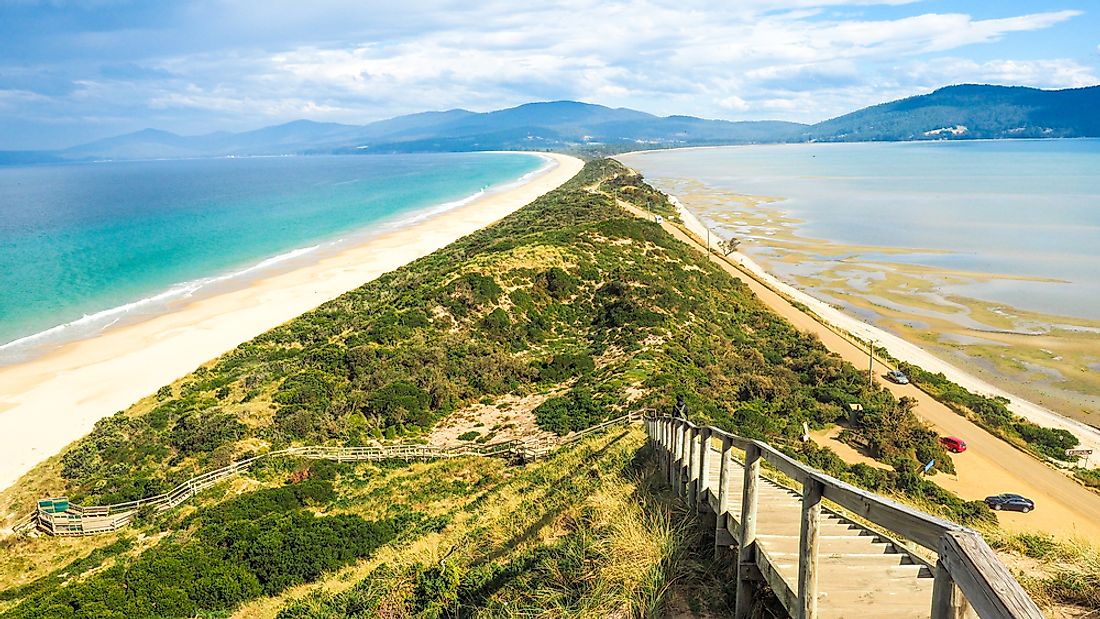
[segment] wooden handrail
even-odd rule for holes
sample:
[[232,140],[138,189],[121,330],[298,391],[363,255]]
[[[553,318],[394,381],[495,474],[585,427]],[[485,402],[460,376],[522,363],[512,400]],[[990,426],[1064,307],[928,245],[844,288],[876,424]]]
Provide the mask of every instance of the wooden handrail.
[[[760,459],[802,484],[802,511],[799,541],[799,583],[797,617],[811,619],[817,616],[817,531],[822,499],[827,499],[879,526],[936,553],[937,557],[931,613],[933,619],[945,619],[957,617],[961,607],[967,602],[982,619],[1041,619],[1040,610],[976,531],[899,503],[839,480],[789,457],[765,442],[741,437],[709,425],[701,432],[708,440],[698,443],[709,450],[710,438],[722,441],[718,491],[713,493],[717,501],[719,536],[726,530],[732,499],[729,495],[727,466],[730,447],[735,446],[745,451],[741,530],[742,549],[738,561],[738,596],[735,617],[747,617],[749,585],[745,572],[755,561],[756,491]],[[698,466],[689,446],[700,433],[700,427],[684,419],[661,416],[645,418],[647,433],[658,451],[660,462],[668,465],[667,478],[681,495],[689,489],[694,478],[691,468]]]

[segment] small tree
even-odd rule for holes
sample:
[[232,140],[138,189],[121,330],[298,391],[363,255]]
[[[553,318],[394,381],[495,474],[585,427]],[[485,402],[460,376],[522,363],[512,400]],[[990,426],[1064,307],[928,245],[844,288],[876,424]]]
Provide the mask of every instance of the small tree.
[[721,240],[717,243],[717,247],[724,256],[728,256],[732,253],[737,250],[741,242],[735,238],[731,238],[726,240]]

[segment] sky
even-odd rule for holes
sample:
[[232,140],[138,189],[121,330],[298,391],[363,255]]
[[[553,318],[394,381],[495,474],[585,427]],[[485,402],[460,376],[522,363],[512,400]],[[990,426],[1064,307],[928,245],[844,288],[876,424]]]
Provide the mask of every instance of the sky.
[[57,149],[149,127],[185,134],[247,130],[298,119],[359,124],[413,112],[459,108],[483,112],[535,101],[570,99],[667,115],[678,114],[733,120],[777,119],[812,123],[870,105],[959,83],[988,83],[1049,88],[1079,87],[1100,84],[1100,0],[578,0],[526,2],[491,0],[377,2],[373,0],[0,0],[0,149]]

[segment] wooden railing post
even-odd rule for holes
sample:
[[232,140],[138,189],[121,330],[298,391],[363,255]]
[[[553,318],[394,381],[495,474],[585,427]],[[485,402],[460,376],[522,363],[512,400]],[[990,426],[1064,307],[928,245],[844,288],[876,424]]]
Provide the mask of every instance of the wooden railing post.
[[[1039,619],[1043,617],[1041,611],[977,532],[970,530],[945,531],[940,542],[939,563],[944,566],[944,576],[954,582],[961,592],[952,596],[955,608],[963,605],[972,607],[978,617],[1010,617],[1014,619]],[[934,593],[933,611],[946,603],[941,599],[937,600]],[[945,584],[940,584],[941,590],[946,588]]]
[[669,473],[671,456],[671,448],[669,438],[669,421],[666,417],[661,420],[661,435],[663,458],[661,463],[666,482],[668,482],[670,477]]
[[967,606],[965,600],[951,576],[942,558],[937,561],[935,568],[932,599],[931,619],[963,619]]
[[698,508],[702,511],[709,508],[707,501],[708,490],[710,490],[709,480],[711,467],[711,441],[712,431],[709,426],[700,429],[700,437],[699,441],[700,449],[700,461],[698,469]]
[[687,486],[688,502],[693,508],[698,505],[698,481],[697,477],[698,469],[698,461],[700,452],[699,443],[700,429],[696,427],[689,427],[687,434],[688,445],[687,472]]
[[819,541],[818,536],[819,532],[823,483],[809,476],[803,482],[802,512],[800,533],[799,556],[798,619],[817,619],[817,592],[818,576],[817,572]]
[[745,450],[744,477],[741,507],[740,543],[738,552],[735,615],[735,619],[749,619],[753,604],[753,593],[755,588],[756,552],[756,528],[760,463],[761,449],[756,443],[750,443]]
[[731,458],[733,445],[732,438],[724,434],[721,437],[721,448],[717,497],[718,499],[715,538],[715,558],[719,557],[723,547],[722,542],[729,534],[729,521],[730,483],[732,464]]
[[674,477],[673,485],[678,496],[683,496],[685,488],[683,482],[683,462],[685,451],[686,426],[679,419],[674,422],[675,427],[674,432],[675,451],[674,452],[674,469],[673,473]]
[[666,441],[666,474],[668,483],[670,488],[675,489],[675,479],[674,475],[675,465],[675,426],[672,419],[666,419],[665,427]]

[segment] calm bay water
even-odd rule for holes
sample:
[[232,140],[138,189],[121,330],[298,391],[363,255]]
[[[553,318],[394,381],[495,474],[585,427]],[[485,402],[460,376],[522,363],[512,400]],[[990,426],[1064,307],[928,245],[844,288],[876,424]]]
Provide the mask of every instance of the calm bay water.
[[256,158],[129,162],[0,168],[0,341],[0,352],[22,346],[47,330],[52,337],[66,330],[93,331],[152,303],[191,294],[204,286],[256,267],[305,254],[346,234],[396,227],[437,208],[452,206],[492,186],[514,181],[544,165],[540,157],[521,154],[462,154]]
[[[708,186],[741,194],[782,197],[775,206],[802,220],[800,235],[847,244],[915,249],[912,253],[888,256],[887,260],[969,271],[1058,279],[1065,283],[1033,282],[1000,279],[953,292],[1031,310],[1100,320],[1100,139],[945,142],[778,145],[668,151],[629,155],[624,160],[666,191],[679,179],[696,179]],[[933,254],[919,249],[944,251]]]

